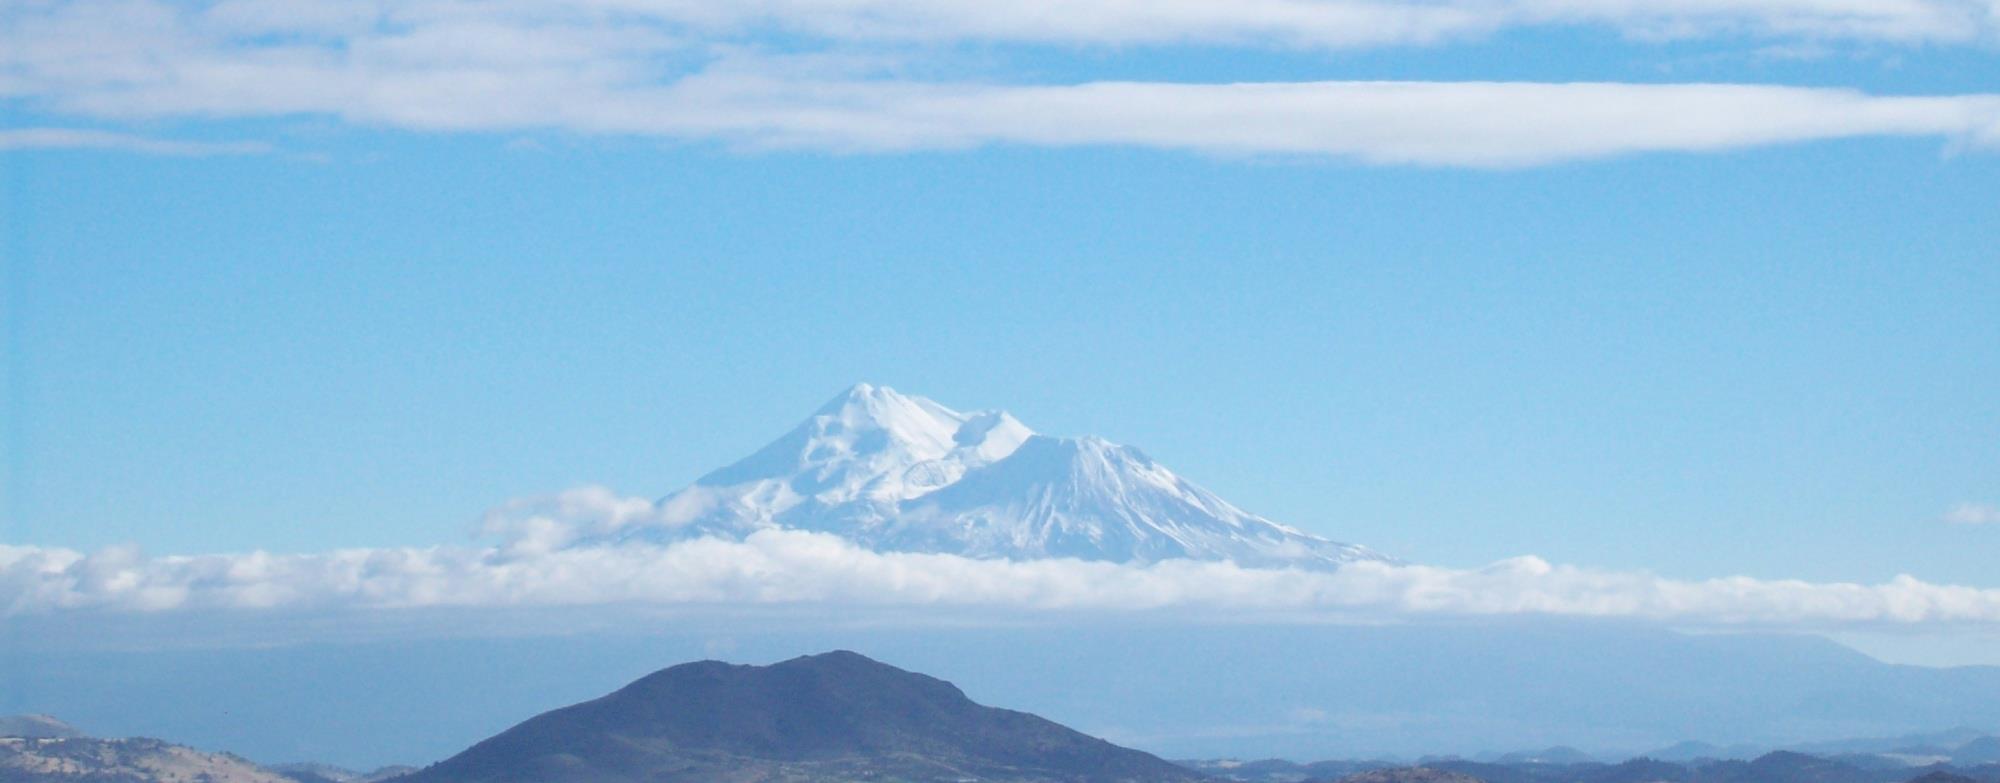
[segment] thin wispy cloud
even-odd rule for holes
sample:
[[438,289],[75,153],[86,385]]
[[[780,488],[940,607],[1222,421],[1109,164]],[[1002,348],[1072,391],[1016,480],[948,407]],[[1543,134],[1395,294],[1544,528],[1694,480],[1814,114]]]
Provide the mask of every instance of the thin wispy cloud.
[[[1985,146],[2000,140],[2000,94],[1921,98],[1876,97],[1845,90],[1698,84],[1685,85],[1384,82],[1205,84],[1103,83],[1048,87],[917,85],[734,83],[722,96],[724,105],[782,105],[796,108],[770,113],[721,109],[707,114],[711,133],[763,146],[893,150],[1016,144],[1057,147],[1125,145],[1223,154],[1325,156],[1378,164],[1514,167],[1637,153],[1721,151],[1776,144],[1876,136],[1932,137]],[[651,131],[673,133],[689,119],[660,116]]]
[[165,139],[102,130],[69,128],[18,128],[0,130],[0,151],[27,150],[60,150],[75,149],[108,150],[154,155],[197,157],[201,156],[258,154],[270,152],[270,145],[260,142],[208,142]]
[[2000,29],[2000,12],[1983,0],[1545,0],[1428,0],[1422,3],[1375,0],[1254,0],[1226,3],[1191,0],[1139,3],[1122,0],[1032,0],[1010,3],[967,3],[944,0],[763,0],[755,3],[712,0],[526,0],[473,6],[441,0],[396,3],[341,0],[222,0],[215,2],[122,4],[128,12],[179,18],[217,30],[253,34],[274,32],[343,35],[416,27],[441,20],[480,20],[513,27],[580,26],[612,20],[707,39],[740,39],[774,31],[832,41],[1009,42],[1101,46],[1207,44],[1235,46],[1343,48],[1420,45],[1477,38],[1521,28],[1593,27],[1640,39],[1719,37],[1817,41],[1857,40],[1913,45],[1991,41]]
[[870,551],[828,534],[772,529],[737,540],[703,538],[664,544],[561,544],[651,519],[650,502],[592,489],[512,504],[488,517],[487,529],[502,537],[489,545],[349,550],[289,555],[261,553],[152,557],[128,547],[89,553],[57,548],[0,546],[0,604],[9,615],[91,612],[156,613],[199,610],[354,610],[590,606],[772,606],[925,607],[1021,613],[1172,611],[1196,615],[1374,621],[1419,618],[1535,616],[1643,620],[1702,627],[1810,629],[2000,624],[2000,590],[1933,584],[1905,575],[1877,585],[1740,578],[1689,580],[1551,564],[1537,557],[1517,557],[1472,570],[1358,561],[1335,571],[1245,568],[1222,562],[1172,561],[1135,565],[1062,559],[1017,561]]
[[[1361,0],[1259,0],[1231,3],[1180,0],[1152,3],[1100,0],[973,4],[925,0],[850,0],[832,3],[778,0],[721,11],[697,3],[666,6],[691,17],[722,24],[763,23],[828,37],[1049,42],[1080,44],[1196,43],[1341,48],[1428,44],[1483,37],[1511,29],[1555,27],[1599,27],[1637,38],[1677,38],[1728,35],[1807,39],[1848,39],[1905,43],[1978,41],[1994,35],[1996,14],[1992,5],[1966,0],[1722,0],[1658,0],[1654,2],[1536,0],[1388,2]],[[620,7],[660,10],[661,4],[634,3]]]
[[[1212,44],[1266,49],[1439,43],[1521,26],[1601,25],[1635,37],[1746,36],[1786,43],[1971,44],[1994,39],[1995,12],[1989,3],[1901,0],[1578,3],[1531,0],[1491,3],[1252,2],[990,4],[887,0],[821,3],[517,2],[498,5],[227,2],[178,5],[139,1],[114,4],[52,3],[22,10],[0,35],[0,93],[53,113],[94,119],[333,117],[355,126],[431,131],[555,132],[867,153],[1020,145],[1042,147],[1126,146],[1225,155],[1306,156],[1388,165],[1515,167],[1652,152],[1710,152],[1848,138],[1919,137],[1962,149],[2000,143],[2000,95],[1893,96],[1840,89],[1720,84],[1327,81],[1231,83],[1099,81],[1027,85],[990,72],[954,76],[950,55],[925,43],[976,40],[1097,46]],[[817,42],[807,51],[775,52],[760,42],[777,31]]]
[[2000,506],[1969,502],[1960,504],[1947,511],[1943,518],[1945,522],[1956,525],[2000,525]]

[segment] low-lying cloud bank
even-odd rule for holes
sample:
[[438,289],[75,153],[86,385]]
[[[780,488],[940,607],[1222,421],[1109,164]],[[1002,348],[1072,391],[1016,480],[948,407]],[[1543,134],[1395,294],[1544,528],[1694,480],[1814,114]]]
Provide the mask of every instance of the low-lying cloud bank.
[[1692,581],[1551,564],[1535,557],[1514,558],[1471,570],[1363,562],[1332,572],[1245,568],[1225,563],[1174,561],[1137,565],[1068,560],[1004,561],[934,554],[874,553],[827,534],[780,530],[760,531],[740,541],[705,538],[663,544],[612,543],[597,534],[646,520],[647,503],[595,491],[506,507],[489,520],[488,530],[504,540],[484,546],[341,550],[316,554],[227,554],[149,557],[129,547],[87,554],[60,548],[0,546],[0,605],[9,616],[79,612],[156,613],[192,610],[380,610],[474,607],[815,605],[1041,612],[1174,610],[1227,616],[1379,621],[1427,617],[1528,616],[1643,619],[1693,627],[1801,629],[2000,623],[2000,590],[1930,584],[1906,575],[1875,585],[1728,578]]
[[[2000,145],[2000,94],[1875,95],[1844,89],[1697,83],[1338,81],[1196,83],[1088,80],[1034,84],[963,61],[947,49],[884,42],[994,40],[1101,45],[1219,43],[1278,49],[1356,41],[1426,42],[1519,25],[1600,24],[1663,35],[1769,35],[1788,40],[1851,39],[1926,42],[1994,41],[2000,13],[1985,3],[1855,0],[1616,3],[1489,2],[1385,3],[1284,0],[1254,3],[939,4],[904,0],[820,3],[505,3],[497,5],[262,2],[91,4],[60,1],[25,6],[0,32],[0,96],[54,116],[105,122],[301,117],[333,118],[353,126],[427,131],[554,132],[855,152],[957,149],[989,145],[1138,147],[1226,155],[1307,156],[1382,165],[1517,167],[1649,152],[1708,152],[1845,138],[1921,136],[1960,149]],[[184,154],[190,147],[52,128],[36,130],[43,142]],[[803,52],[770,45],[770,35],[821,36]]]

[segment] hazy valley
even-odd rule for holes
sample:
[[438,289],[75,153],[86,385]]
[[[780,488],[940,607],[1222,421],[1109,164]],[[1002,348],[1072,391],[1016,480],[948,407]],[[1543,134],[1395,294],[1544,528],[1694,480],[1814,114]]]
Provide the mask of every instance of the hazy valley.
[[1569,746],[1482,756],[1315,761],[1216,759],[1168,760],[1086,735],[1032,714],[976,704],[949,682],[889,666],[851,652],[837,651],[759,667],[704,661],[663,669],[596,699],[542,713],[434,764],[362,772],[310,761],[260,765],[230,753],[204,751],[155,739],[99,739],[48,715],[0,717],[0,781],[19,783],[623,783],[906,781],[910,783],[1191,783],[1205,779],[1266,783],[1787,783],[2000,783],[2000,737],[1965,728],[1896,738],[1843,740],[1775,751],[1684,742],[1620,761],[1600,760]]

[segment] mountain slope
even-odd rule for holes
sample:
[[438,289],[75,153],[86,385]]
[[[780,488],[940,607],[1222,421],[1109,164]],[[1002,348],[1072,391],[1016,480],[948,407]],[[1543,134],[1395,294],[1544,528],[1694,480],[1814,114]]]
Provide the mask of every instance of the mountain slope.
[[1146,562],[1177,558],[1231,560],[1246,566],[1275,566],[1306,563],[1334,564],[1378,557],[1364,548],[1324,540],[1244,512],[1210,492],[1179,477],[1135,449],[1096,438],[1056,438],[1038,435],[1030,437],[1005,459],[969,473],[955,483],[901,505],[884,543],[934,551],[953,547],[972,556],[1066,557]]
[[9,783],[160,783],[170,781],[210,783],[294,783],[290,779],[229,754],[208,753],[154,739],[36,738],[0,737],[0,780]]
[[1384,559],[1367,548],[1325,540],[1246,512],[1171,472],[1135,449],[1095,438],[1054,438],[1036,434],[1004,411],[964,413],[883,387],[861,384],[840,395],[777,441],[659,501],[659,523],[628,532],[627,537],[664,540],[694,535],[743,536],[760,529],[775,527],[834,533],[876,550],[946,553],[977,557],[1027,559],[1057,557],[1143,563],[1166,559],[1229,560],[1244,565],[1330,567],[1357,560]]
[[35,714],[0,716],[0,737],[13,737],[47,739],[54,738],[73,738],[86,736],[83,732],[68,724],[49,715]]
[[641,679],[603,698],[539,715],[438,764],[398,780],[402,783],[538,783],[897,779],[913,781],[1190,781],[1200,776],[1152,756],[1092,738],[1030,714],[980,706],[947,682],[893,668],[850,652],[832,652],[758,668],[708,661],[672,667]]
[[1970,765],[2000,763],[2000,737],[1984,736],[1963,744],[1951,752],[1952,762],[1961,765]]

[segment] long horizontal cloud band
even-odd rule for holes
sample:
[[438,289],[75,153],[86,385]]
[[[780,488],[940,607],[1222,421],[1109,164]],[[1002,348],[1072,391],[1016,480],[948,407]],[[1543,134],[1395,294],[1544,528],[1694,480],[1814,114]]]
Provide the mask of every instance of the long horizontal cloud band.
[[[779,33],[839,41],[982,41],[1106,46],[1200,44],[1233,46],[1334,48],[1434,44],[1529,27],[1579,26],[1605,28],[1638,39],[1751,36],[1784,40],[1854,40],[1909,44],[1990,41],[2000,27],[2000,10],[1985,0],[1345,0],[1155,0],[1018,0],[1006,3],[970,3],[951,0],[526,0],[473,4],[439,0],[241,0],[170,2],[126,1],[122,12],[147,15],[154,24],[236,38],[280,34],[372,40],[427,30],[439,24],[476,22],[507,30],[588,28],[609,20],[666,34],[727,38]],[[75,14],[72,3],[53,2],[22,10],[32,18],[60,21]]]
[[[1401,3],[1294,0],[1211,2],[945,3],[927,0],[725,3],[633,0],[388,3],[240,0],[204,3],[54,1],[23,6],[0,26],[0,95],[47,117],[101,124],[143,119],[334,117],[358,126],[435,131],[565,132],[847,151],[947,149],[999,144],[1064,147],[1115,145],[1216,153],[1322,156],[1372,163],[1507,167],[1658,151],[1700,152],[1857,137],[1929,137],[1957,147],[2000,144],[2000,95],[1880,96],[1850,90],[1731,84],[1312,81],[1214,84],[1092,81],[1051,85],[1008,84],[1004,77],[911,79],[910,73],[954,73],[951,50],[881,43],[883,39],[989,38],[1097,42],[1224,40],[1266,49],[1359,36],[1422,41],[1520,24],[1601,23],[1642,30],[1931,41],[1996,39],[2000,8],[1987,0],[1714,0],[1635,3],[1555,0]],[[13,131],[4,146],[107,148],[182,153],[255,150],[256,145],[149,140],[52,124]],[[776,29],[825,36],[811,51],[772,51],[765,39]]]
[[1551,565],[1535,557],[1515,558],[1473,571],[1359,562],[1333,573],[1243,568],[1223,563],[1169,561],[1143,566],[1065,560],[1011,561],[866,551],[828,534],[770,530],[739,540],[698,539],[667,545],[520,546],[360,549],[308,555],[239,554],[148,558],[129,548],[87,554],[61,549],[0,546],[0,604],[10,616],[93,611],[158,613],[187,610],[283,610],[620,605],[627,604],[918,606],[1019,611],[1140,611],[1172,609],[1365,619],[1409,617],[1527,615],[1647,619],[1700,626],[1812,628],[1884,624],[2000,624],[2000,590],[1928,584],[1906,575],[1876,586],[1735,578],[1689,581]]
[[[1226,154],[1324,156],[1381,164],[1514,167],[1645,152],[1699,152],[1861,137],[1932,137],[1960,147],[2000,145],[2000,95],[1885,97],[1838,89],[1709,84],[1351,82],[1192,84],[1110,82],[1044,87],[799,82],[720,76],[692,78],[671,87],[511,100],[498,85],[441,83],[414,94],[322,96],[292,95],[275,104],[235,107],[245,113],[328,112],[362,123],[435,130],[566,130],[575,132],[724,140],[752,147],[809,148],[864,152],[961,148],[992,144],[1062,147],[1118,145]],[[223,107],[154,107],[169,112],[221,111]]]
[[642,1],[616,4],[671,20],[730,27],[769,26],[833,38],[1002,41],[1124,45],[1193,43],[1329,48],[1428,44],[1479,37],[1516,27],[1601,26],[1630,36],[1655,39],[1748,33],[1773,38],[1846,39],[1907,43],[1965,43],[1992,36],[2000,12],[1978,0],[1471,0],[1404,2],[1373,0],[1240,0],[1226,3],[1191,0],[1139,3],[1118,0],[1033,0],[1005,3],[958,3],[935,0],[775,0],[740,3],[655,3]]
[[1228,153],[1338,156],[1370,162],[1482,166],[1518,166],[1650,151],[1714,151],[1771,144],[1872,136],[1932,136],[1985,145],[2000,142],[2000,95],[1883,98],[1846,90],[1719,84],[1315,82],[1215,84],[1101,83],[1051,87],[886,87],[879,85],[733,85],[711,104],[733,108],[711,113],[706,127],[690,127],[684,119],[652,126],[639,116],[633,126],[605,128],[629,132],[702,133],[773,145],[873,149],[953,147],[992,143],[1067,146],[1110,144]]

